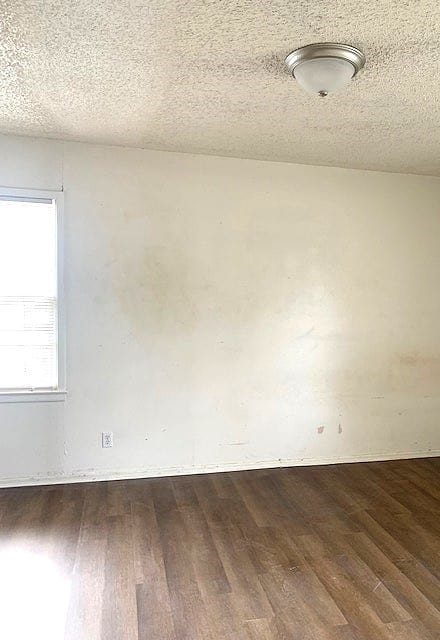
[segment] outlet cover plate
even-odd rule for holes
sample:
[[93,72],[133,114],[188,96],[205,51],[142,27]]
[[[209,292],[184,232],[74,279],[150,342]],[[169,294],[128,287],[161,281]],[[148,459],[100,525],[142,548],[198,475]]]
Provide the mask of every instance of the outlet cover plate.
[[102,432],[102,448],[112,448],[113,446],[113,432],[108,431],[110,432]]

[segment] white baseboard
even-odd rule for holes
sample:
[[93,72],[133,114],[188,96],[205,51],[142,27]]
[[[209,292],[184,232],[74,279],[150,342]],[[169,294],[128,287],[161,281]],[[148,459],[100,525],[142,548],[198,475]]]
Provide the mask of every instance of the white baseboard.
[[304,466],[340,464],[346,464],[360,462],[369,462],[436,457],[440,457],[440,450],[385,453],[369,453],[350,456],[288,459],[283,458],[257,461],[201,465],[186,465],[178,467],[154,467],[138,469],[106,470],[78,470],[68,474],[58,473],[17,478],[6,478],[0,479],[0,488],[27,486],[49,485],[120,480],[136,479],[171,476],[203,474],[210,473],[259,469]]

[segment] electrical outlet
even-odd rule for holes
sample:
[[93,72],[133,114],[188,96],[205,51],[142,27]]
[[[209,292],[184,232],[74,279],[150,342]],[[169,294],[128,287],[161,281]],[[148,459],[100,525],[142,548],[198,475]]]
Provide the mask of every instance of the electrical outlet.
[[102,448],[112,448],[113,446],[113,432],[102,432]]

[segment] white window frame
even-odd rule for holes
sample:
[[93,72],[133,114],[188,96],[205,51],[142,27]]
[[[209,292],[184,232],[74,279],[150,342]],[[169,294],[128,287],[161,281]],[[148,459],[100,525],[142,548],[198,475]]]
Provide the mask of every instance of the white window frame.
[[64,235],[64,195],[63,191],[54,190],[21,189],[0,187],[0,196],[27,199],[48,199],[55,202],[56,210],[57,238],[57,324],[58,388],[53,390],[24,390],[12,391],[8,390],[0,391],[0,403],[21,402],[50,402],[63,401],[67,395],[66,384],[66,325],[63,276],[64,276],[64,245],[63,241]]

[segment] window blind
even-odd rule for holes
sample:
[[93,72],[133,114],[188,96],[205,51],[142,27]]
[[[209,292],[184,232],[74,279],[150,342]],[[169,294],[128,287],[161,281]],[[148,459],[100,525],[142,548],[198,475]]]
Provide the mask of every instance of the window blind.
[[56,389],[58,384],[57,305],[57,231],[55,202],[51,200],[0,197],[0,390]]

